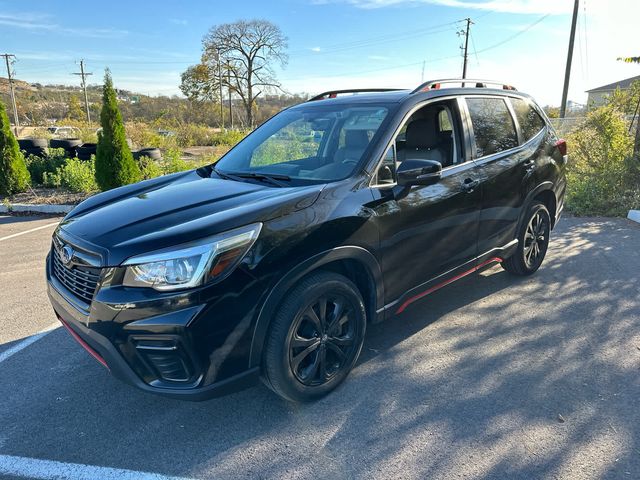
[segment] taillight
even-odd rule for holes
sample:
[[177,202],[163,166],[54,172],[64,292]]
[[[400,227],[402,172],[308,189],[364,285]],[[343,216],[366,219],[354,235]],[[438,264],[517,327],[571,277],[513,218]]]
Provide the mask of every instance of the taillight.
[[559,139],[555,144],[562,156],[568,155],[567,154],[567,145],[566,140],[562,139]]

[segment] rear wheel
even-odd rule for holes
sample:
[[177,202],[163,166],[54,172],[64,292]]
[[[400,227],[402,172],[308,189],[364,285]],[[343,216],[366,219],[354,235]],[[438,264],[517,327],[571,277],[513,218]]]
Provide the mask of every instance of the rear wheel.
[[264,377],[268,386],[285,399],[302,402],[315,400],[327,394],[338,386],[346,377],[355,364],[361,350],[366,326],[366,314],[362,297],[356,286],[344,276],[329,272],[319,272],[309,276],[286,296],[273,321],[267,340],[264,359]]
[[530,207],[525,221],[522,225],[518,237],[519,243],[515,253],[501,264],[504,269],[510,273],[517,275],[524,276],[533,274],[541,265],[548,249],[551,220],[548,210],[542,202],[534,201]]

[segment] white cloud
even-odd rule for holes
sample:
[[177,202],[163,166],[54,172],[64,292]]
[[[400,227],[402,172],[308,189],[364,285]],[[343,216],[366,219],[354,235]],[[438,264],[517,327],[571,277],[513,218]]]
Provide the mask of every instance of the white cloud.
[[0,13],[0,25],[16,28],[29,30],[35,32],[57,33],[65,35],[71,35],[80,37],[97,38],[120,38],[126,36],[129,32],[125,30],[121,30],[105,28],[85,28],[75,27],[73,28],[63,27],[56,23],[50,15],[38,13],[24,13],[14,14]]
[[359,8],[370,9],[404,5],[413,5],[428,4],[468,9],[485,10],[508,13],[529,14],[558,14],[569,13],[571,10],[571,2],[567,1],[549,0],[491,0],[487,1],[469,0],[315,0],[314,3],[319,5],[331,3],[346,3]]
[[[640,48],[637,41],[637,20],[640,16],[640,3],[636,0],[618,0],[614,9],[611,3],[593,1],[581,2],[578,30],[575,46],[568,99],[580,102],[586,102],[586,90],[640,74],[640,66],[616,61],[617,56],[640,56]],[[543,43],[530,41],[526,35],[518,37],[519,49],[497,48],[478,54],[478,61],[472,53],[469,62],[469,76],[501,80],[531,94],[542,104],[560,105],[569,35],[570,16],[566,15],[562,22],[554,22],[553,26],[542,23],[534,27],[547,38]],[[354,88],[368,86],[411,87],[419,83],[421,66],[415,65],[386,71],[329,78],[303,78],[287,84],[288,90],[312,92],[329,88]],[[540,0],[534,3],[522,0],[506,1],[414,0],[324,0],[328,2],[340,1],[364,8],[382,7],[392,5],[425,3],[526,13],[532,12],[545,13],[570,9],[573,2]],[[460,75],[460,60],[454,59],[430,66],[427,58],[425,78],[451,77]],[[520,30],[530,24],[520,20],[516,26],[511,22],[506,22],[495,28]],[[478,50],[490,45],[476,43]],[[394,62],[404,63],[399,56]],[[351,69],[346,63],[344,69]]]
[[315,46],[317,47],[312,47],[310,50],[314,52],[319,52],[321,51],[321,47],[319,47]]
[[172,18],[168,20],[174,24],[184,26],[188,25],[188,21],[186,19]]

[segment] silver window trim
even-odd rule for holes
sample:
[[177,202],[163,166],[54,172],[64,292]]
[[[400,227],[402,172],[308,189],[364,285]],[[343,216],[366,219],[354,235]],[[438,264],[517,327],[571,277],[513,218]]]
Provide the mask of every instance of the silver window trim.
[[515,147],[505,150],[489,155],[477,158],[474,161],[476,165],[483,165],[491,161],[516,152],[517,150],[521,149],[531,143],[545,131],[545,127],[533,137],[527,141]]
[[[506,153],[515,151],[523,145],[520,141],[519,126],[510,105],[510,98],[517,96],[482,94],[473,94],[471,95],[463,95],[462,97],[465,101],[465,105],[468,111],[467,98],[485,98],[502,99],[513,121],[518,145],[514,147],[487,155],[473,158],[474,162],[483,161],[489,157],[493,158],[497,156],[500,156]],[[473,125],[470,114],[469,115],[469,128],[470,138],[472,141],[474,148],[475,154],[477,154],[477,147]]]
[[[514,118],[518,125],[518,128],[523,140],[520,143],[520,145],[524,145],[534,138],[550,124],[546,116],[542,114],[537,106],[534,102],[527,98],[521,97],[509,97],[509,104],[511,104],[512,112]],[[519,121],[516,114],[515,108],[512,102],[515,98],[521,100],[539,116],[543,123],[543,127],[534,135],[528,140],[524,140],[524,132],[523,132]]]

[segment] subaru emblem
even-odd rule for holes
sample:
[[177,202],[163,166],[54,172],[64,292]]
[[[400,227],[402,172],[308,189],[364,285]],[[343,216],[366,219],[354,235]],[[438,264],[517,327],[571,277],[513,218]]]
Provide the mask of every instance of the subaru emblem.
[[70,246],[66,245],[60,249],[60,258],[62,262],[65,266],[69,265],[73,257],[74,253],[73,249]]

